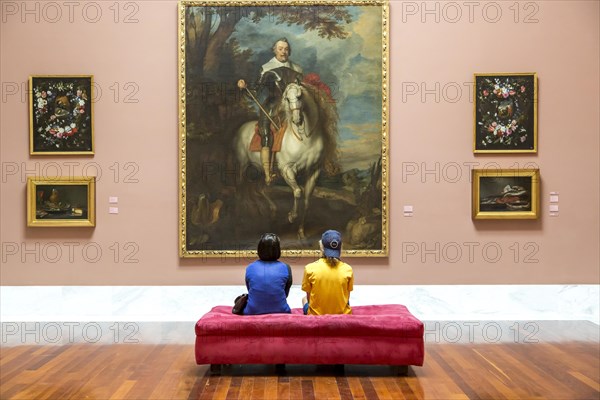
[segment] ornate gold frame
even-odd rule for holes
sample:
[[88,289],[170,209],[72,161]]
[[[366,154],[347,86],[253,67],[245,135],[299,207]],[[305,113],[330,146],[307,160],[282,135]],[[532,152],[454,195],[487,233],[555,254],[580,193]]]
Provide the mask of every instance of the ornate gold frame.
[[[29,141],[30,155],[95,155],[94,132],[94,102],[95,98],[94,75],[34,75],[29,77]],[[39,79],[42,78],[53,78],[76,79],[86,78],[90,80],[90,92],[89,96],[90,114],[90,127],[91,131],[90,135],[91,147],[91,151],[45,151],[35,150],[34,145],[34,106],[33,79]]]
[[[538,84],[537,73],[533,72],[529,73],[475,73],[474,75],[473,96],[473,152],[476,154],[521,153],[537,153],[538,131]],[[485,77],[520,77],[533,76],[533,98],[531,99],[533,103],[533,130],[532,149],[512,149],[508,148],[502,149],[484,149],[478,147],[478,122],[477,118],[478,96],[478,90],[477,79]]]
[[[540,201],[540,174],[539,169],[472,169],[472,218],[476,220],[485,219],[537,219],[539,215]],[[531,187],[530,194],[530,206],[528,210],[517,211],[511,210],[482,210],[481,181],[482,178],[505,178],[505,182],[497,186],[499,191],[504,184],[510,184],[510,178],[516,179],[521,178],[529,178]],[[502,200],[498,200],[498,205],[502,208]]]
[[[95,207],[95,177],[70,177],[28,177],[27,182],[27,227],[95,227],[96,222]],[[72,218],[42,219],[37,216],[38,207],[37,198],[37,187],[42,185],[49,186],[60,186],[64,187],[75,186],[85,186],[87,193],[87,218],[80,219]],[[71,210],[74,214],[77,210]]]
[[[369,0],[363,1],[349,0],[345,1],[333,0],[293,1],[271,0],[247,1],[240,0],[230,1],[191,1],[183,0],[178,3],[178,78],[179,88],[178,92],[179,124],[179,224],[179,254],[181,258],[238,257],[254,257],[258,253],[254,250],[239,249],[235,250],[228,249],[212,250],[191,250],[187,248],[187,222],[188,202],[186,190],[187,186],[187,145],[186,136],[187,132],[186,119],[187,114],[186,105],[186,7],[241,7],[250,8],[260,6],[265,7],[312,6],[375,6],[381,8],[382,37],[381,61],[382,71],[381,94],[382,98],[381,129],[381,194],[382,199],[381,210],[381,248],[360,250],[343,249],[343,256],[362,257],[384,257],[388,256],[389,238],[389,204],[388,149],[389,145],[388,130],[389,90],[388,70],[389,58],[389,0]],[[314,249],[290,249],[282,242],[282,257],[313,257],[319,254],[318,245],[314,243]]]

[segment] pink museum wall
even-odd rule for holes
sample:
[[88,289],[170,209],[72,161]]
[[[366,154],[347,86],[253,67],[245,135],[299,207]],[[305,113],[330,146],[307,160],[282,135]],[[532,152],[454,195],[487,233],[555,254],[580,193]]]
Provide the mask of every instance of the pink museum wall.
[[[599,2],[587,1],[505,2],[445,3],[392,1],[390,43],[390,257],[353,259],[357,284],[464,284],[599,283],[599,88]],[[50,7],[38,2],[2,1],[0,80],[2,84],[0,139],[2,168],[1,203],[2,285],[197,285],[242,284],[245,260],[178,259],[177,36],[176,1],[82,2],[70,9],[61,2]],[[31,157],[28,153],[28,119],[25,82],[31,74],[93,74],[101,92],[95,103],[96,156],[92,157]],[[539,154],[473,156],[471,84],[474,72],[538,72],[539,81]],[[57,173],[98,175],[96,229],[32,229],[25,226],[25,176],[37,173],[51,175]],[[536,221],[471,221],[469,167],[484,167],[523,168],[536,164],[541,170],[541,217]],[[559,192],[560,216],[549,217],[549,192]],[[290,261],[296,283],[300,282],[305,258]],[[119,214],[108,214],[108,196],[118,196]],[[403,205],[414,206],[414,217],[403,217]]]

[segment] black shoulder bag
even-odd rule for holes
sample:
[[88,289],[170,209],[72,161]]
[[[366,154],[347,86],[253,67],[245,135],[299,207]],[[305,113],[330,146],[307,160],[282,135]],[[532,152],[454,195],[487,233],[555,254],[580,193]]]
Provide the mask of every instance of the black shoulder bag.
[[232,313],[235,314],[239,315],[243,315],[243,312],[247,304],[248,298],[248,294],[242,294],[236,298],[234,302],[234,306],[232,309]]

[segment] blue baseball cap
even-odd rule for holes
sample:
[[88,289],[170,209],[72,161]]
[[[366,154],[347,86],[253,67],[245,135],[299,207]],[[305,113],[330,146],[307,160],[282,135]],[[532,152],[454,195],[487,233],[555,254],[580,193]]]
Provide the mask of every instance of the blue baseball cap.
[[338,231],[334,230],[328,230],[323,233],[321,240],[324,249],[324,253],[326,257],[331,257],[340,258],[341,251],[342,245],[342,239],[341,235]]

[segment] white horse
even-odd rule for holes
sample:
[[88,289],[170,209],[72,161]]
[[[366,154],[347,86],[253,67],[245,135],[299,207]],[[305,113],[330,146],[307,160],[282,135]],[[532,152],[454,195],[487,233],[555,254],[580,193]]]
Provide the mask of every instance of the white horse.
[[[323,114],[324,110],[319,106],[317,90],[309,90],[306,86],[294,83],[290,83],[285,89],[278,109],[284,117],[287,124],[280,151],[272,154],[274,159],[272,163],[292,190],[294,200],[292,208],[288,214],[288,220],[291,224],[298,218],[299,204],[304,192],[304,209],[301,216],[298,229],[298,235],[300,239],[304,239],[304,224],[305,216],[309,208],[310,199],[322,168],[325,148]],[[234,141],[235,151],[243,174],[248,166],[253,165],[258,171],[262,171],[259,152],[250,152],[249,146],[255,131],[256,121],[251,121],[244,124],[239,128]],[[273,214],[277,207],[269,197],[266,188],[262,188],[261,193],[268,203]],[[305,180],[303,191],[297,180],[298,173],[304,173]]]

